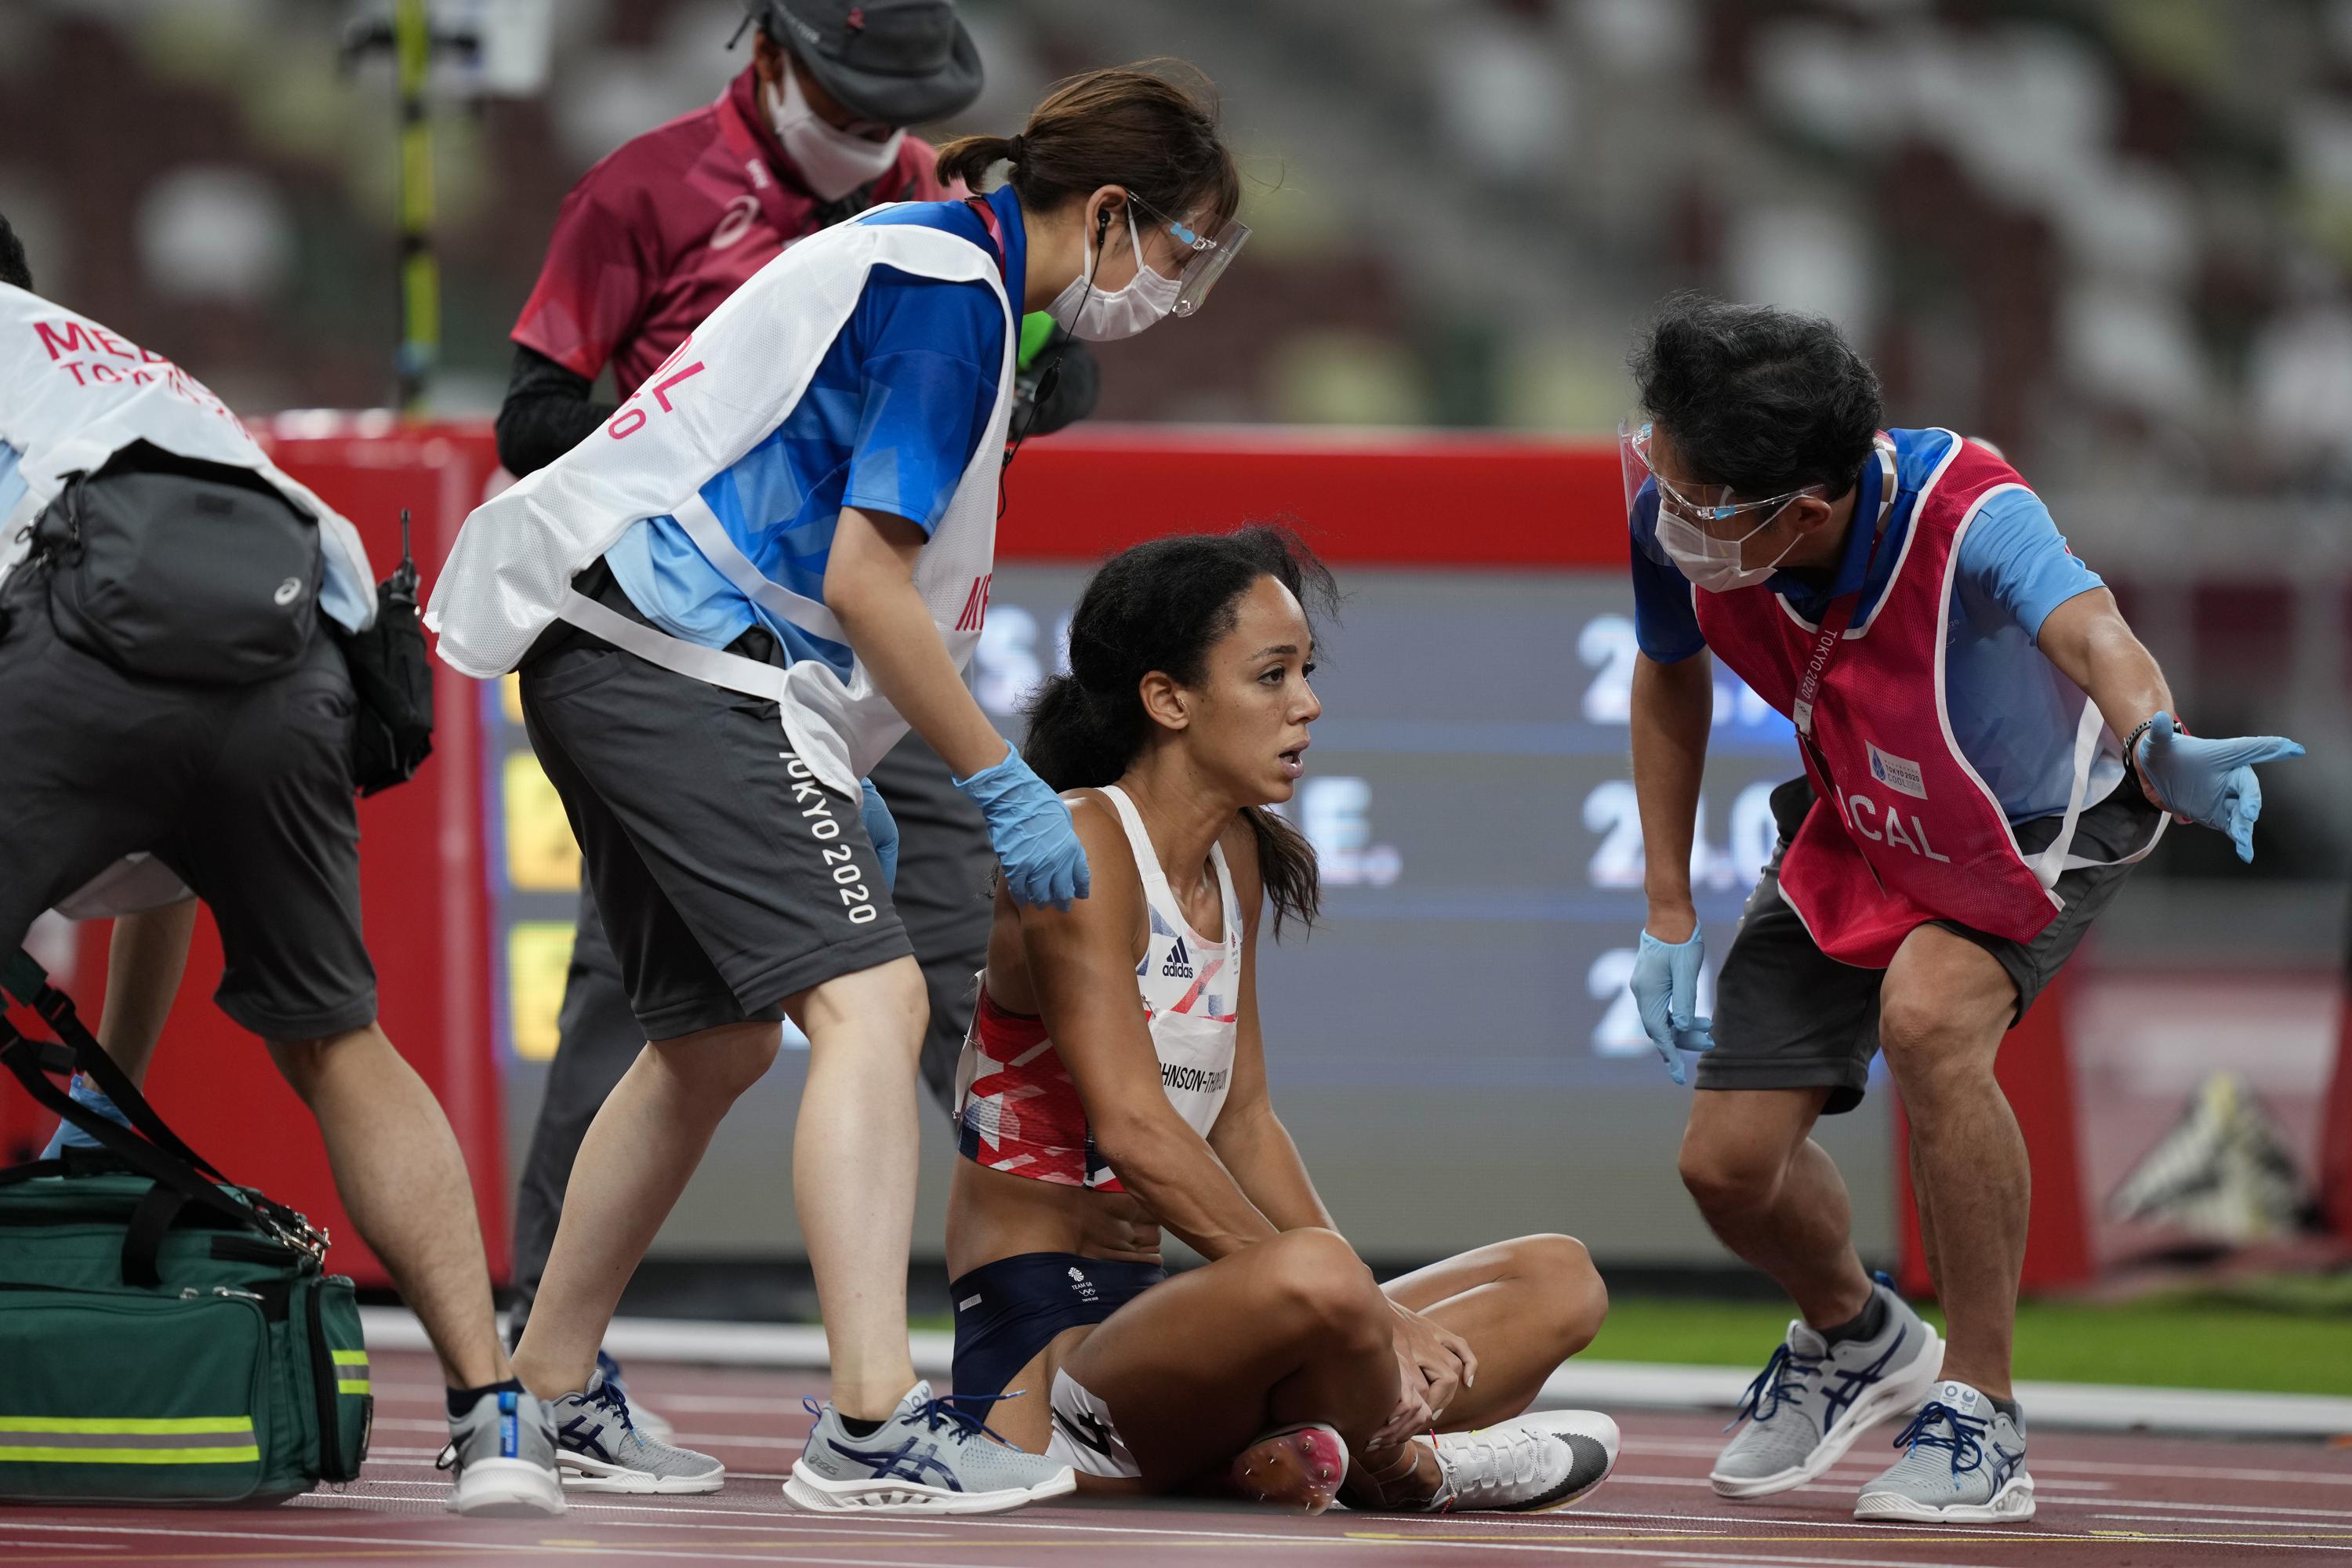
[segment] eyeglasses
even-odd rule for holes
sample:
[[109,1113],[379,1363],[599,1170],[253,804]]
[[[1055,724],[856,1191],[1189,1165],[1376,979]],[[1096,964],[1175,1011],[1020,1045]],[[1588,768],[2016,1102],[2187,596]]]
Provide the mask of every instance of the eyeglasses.
[[[1770,498],[1752,500],[1705,502],[1685,494],[1658,472],[1650,459],[1654,426],[1646,421],[1634,428],[1622,427],[1624,449],[1655,485],[1662,510],[1713,536],[1709,525],[1719,525],[1759,512],[1772,513],[1800,497],[1822,489],[1819,484],[1801,487]],[[1727,486],[1714,487],[1719,497],[1730,493]]]
[[1178,272],[1179,294],[1171,312],[1180,317],[1189,316],[1198,310],[1219,278],[1244,247],[1251,232],[1246,226],[1230,218],[1221,222],[1212,234],[1204,236],[1187,225],[1169,217],[1129,192],[1129,201],[1154,218],[1189,252]]

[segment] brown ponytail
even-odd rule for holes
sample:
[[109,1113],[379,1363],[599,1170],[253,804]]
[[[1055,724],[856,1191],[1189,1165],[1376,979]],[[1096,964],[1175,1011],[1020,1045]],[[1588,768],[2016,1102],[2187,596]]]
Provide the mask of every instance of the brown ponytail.
[[[940,152],[936,171],[943,184],[959,180],[976,192],[994,163],[1011,162],[1009,180],[1026,211],[1052,211],[1106,184],[1125,185],[1151,209],[1177,219],[1213,223],[1231,217],[1238,207],[1241,185],[1234,159],[1220,137],[1213,92],[1205,78],[1180,61],[1157,60],[1084,73],[1060,81],[1033,112],[1024,129],[1015,137],[968,136],[949,142]],[[1198,86],[1171,79],[1177,72],[1189,73]]]

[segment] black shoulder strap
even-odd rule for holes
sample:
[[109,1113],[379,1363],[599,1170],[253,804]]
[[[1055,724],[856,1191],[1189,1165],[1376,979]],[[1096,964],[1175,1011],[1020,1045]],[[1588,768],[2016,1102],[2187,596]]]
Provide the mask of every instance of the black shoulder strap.
[[[70,997],[48,983],[47,973],[22,949],[0,964],[0,994],[11,996],[37,1014],[69,1051],[73,1067],[89,1077],[147,1140],[217,1181],[228,1181],[225,1174],[188,1146],[155,1112],[136,1086],[80,1021]],[[84,1116],[67,1116],[68,1121],[88,1132],[86,1108],[76,1107]]]
[[[168,1127],[79,1019],[69,997],[47,982],[47,973],[22,950],[0,963],[0,1062],[34,1100],[91,1137],[127,1168],[173,1194],[178,1201],[166,1205],[161,1197],[143,1206],[133,1241],[149,1238],[143,1249],[152,1258],[153,1240],[192,1205],[236,1228],[253,1230],[322,1260],[327,1240],[299,1215],[255,1194],[251,1198],[227,1190],[228,1178],[195,1153]],[[75,1101],[48,1079],[47,1071],[63,1069],[46,1043],[23,1034],[6,1016],[4,1005],[12,999],[33,1011],[55,1032],[74,1067],[89,1074],[139,1131],[135,1132]]]

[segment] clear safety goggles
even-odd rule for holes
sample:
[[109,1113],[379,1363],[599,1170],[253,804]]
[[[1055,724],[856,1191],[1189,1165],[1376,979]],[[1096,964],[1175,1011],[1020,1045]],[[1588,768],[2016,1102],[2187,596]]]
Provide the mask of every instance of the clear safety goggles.
[[1237,220],[1226,219],[1206,235],[1160,212],[1130,193],[1129,199],[1161,226],[1187,252],[1177,275],[1179,293],[1171,312],[1178,317],[1189,316],[1200,308],[1219,278],[1243,249],[1251,231]]
[[[1633,501],[1645,481],[1654,484],[1659,500],[1661,526],[1679,522],[1716,544],[1735,543],[1767,525],[1779,511],[1799,497],[1821,490],[1821,485],[1806,485],[1780,495],[1759,500],[1733,500],[1729,486],[1678,487],[1657,472],[1652,463],[1653,424],[1628,420],[1619,424],[1621,467],[1629,517]],[[1744,523],[1748,526],[1727,539],[1721,530]]]

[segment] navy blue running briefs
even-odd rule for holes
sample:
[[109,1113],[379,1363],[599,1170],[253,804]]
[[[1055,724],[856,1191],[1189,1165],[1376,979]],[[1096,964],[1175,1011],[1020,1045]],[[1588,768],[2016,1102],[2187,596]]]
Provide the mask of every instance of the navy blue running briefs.
[[957,1394],[997,1394],[1008,1392],[1006,1384],[1059,1333],[1071,1327],[1097,1324],[1167,1277],[1160,1265],[1093,1258],[1073,1254],[1047,1252],[1013,1255],[980,1267],[955,1279],[950,1289],[956,1314],[952,1384]]

